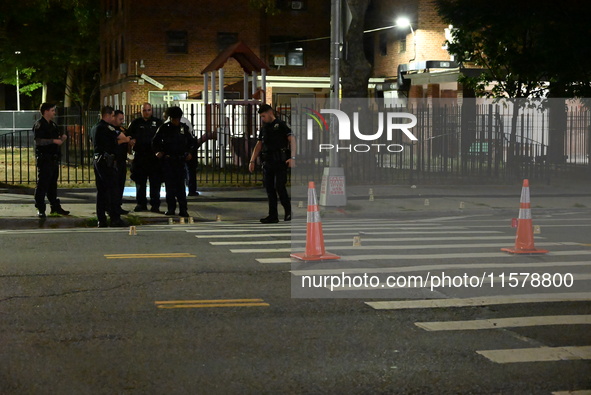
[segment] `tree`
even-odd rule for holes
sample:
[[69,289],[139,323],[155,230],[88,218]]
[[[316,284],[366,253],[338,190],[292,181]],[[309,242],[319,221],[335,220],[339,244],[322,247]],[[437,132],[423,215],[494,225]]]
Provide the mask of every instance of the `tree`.
[[83,106],[90,101],[89,95],[90,87],[94,82],[91,77],[98,71],[99,50],[97,38],[98,30],[98,5],[95,0],[31,0],[18,2],[3,2],[0,7],[0,82],[14,84],[15,67],[29,72],[23,73],[24,83],[21,92],[52,83],[58,84],[66,92],[66,78],[69,72],[72,77],[69,91],[74,103]]
[[341,61],[341,72],[342,96],[345,98],[365,98],[368,94],[368,84],[372,69],[365,55],[364,46],[364,38],[365,16],[370,0],[345,0],[351,15],[351,20],[348,28],[344,35],[345,55]]
[[[524,98],[563,97],[583,96],[591,93],[591,72],[587,66],[591,60],[591,42],[580,38],[590,36],[591,31],[588,24],[589,3],[582,0],[564,0],[558,5],[553,2],[542,2],[534,0],[498,0],[493,2],[485,0],[436,0],[439,13],[445,21],[453,24],[452,42],[448,42],[448,50],[462,66],[473,64],[483,68],[478,76],[461,76],[460,81],[479,96],[516,99]],[[562,144],[564,129],[556,126],[550,133],[550,155],[556,162],[563,157]],[[515,105],[510,135],[508,165],[516,168],[515,151],[519,106]],[[515,103],[524,101],[511,100]]]

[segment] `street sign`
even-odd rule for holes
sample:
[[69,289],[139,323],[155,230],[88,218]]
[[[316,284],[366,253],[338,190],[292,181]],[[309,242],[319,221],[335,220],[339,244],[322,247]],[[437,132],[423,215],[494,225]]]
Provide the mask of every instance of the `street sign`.
[[160,89],[161,89],[165,86],[145,74],[141,74],[141,78],[159,88]]

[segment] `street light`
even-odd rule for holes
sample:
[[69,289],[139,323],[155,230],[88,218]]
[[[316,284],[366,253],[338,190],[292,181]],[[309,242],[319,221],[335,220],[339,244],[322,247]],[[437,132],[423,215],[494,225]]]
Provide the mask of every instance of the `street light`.
[[413,37],[414,55],[412,59],[409,60],[409,62],[415,61],[416,60],[417,52],[417,43],[416,34],[409,19],[406,17],[400,17],[396,19],[395,23],[397,27],[403,28],[409,26]]
[[[16,91],[17,107],[17,111],[20,111],[20,86],[19,75],[18,64],[17,62],[16,71]],[[19,55],[22,53],[19,51],[15,51],[15,55]]]

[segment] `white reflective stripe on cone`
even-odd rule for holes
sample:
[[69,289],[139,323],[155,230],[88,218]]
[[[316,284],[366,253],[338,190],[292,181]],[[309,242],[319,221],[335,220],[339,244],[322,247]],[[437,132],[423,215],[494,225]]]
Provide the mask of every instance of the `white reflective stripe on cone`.
[[316,223],[321,222],[320,217],[320,213],[317,211],[312,211],[307,213],[307,223]]
[[530,203],[530,194],[529,187],[526,187],[522,189],[521,199],[521,203]]
[[519,215],[518,219],[527,219],[532,220],[531,209],[520,209],[519,211]]

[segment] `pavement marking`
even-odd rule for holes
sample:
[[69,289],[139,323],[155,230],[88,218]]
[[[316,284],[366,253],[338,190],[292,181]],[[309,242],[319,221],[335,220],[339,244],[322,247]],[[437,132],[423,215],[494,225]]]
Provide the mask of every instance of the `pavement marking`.
[[[259,232],[263,229],[267,230],[272,229],[285,230],[288,226],[273,227],[271,226],[258,226],[256,227],[242,227],[235,229],[186,229],[186,232],[191,233],[214,233],[233,232],[238,233]],[[380,229],[387,229],[391,228],[397,230],[415,230],[430,229],[427,227],[409,227],[397,225],[393,225],[391,226],[380,226]],[[456,226],[438,226],[435,228],[442,230],[466,230],[468,227]],[[350,227],[345,227],[341,225],[323,225],[323,230],[334,230],[347,229]],[[375,229],[377,225],[358,226],[352,226],[356,229]],[[306,224],[302,226],[291,225],[290,229],[300,229],[305,232]]]
[[591,315],[556,315],[554,316],[542,316],[514,317],[490,319],[458,321],[421,322],[415,322],[415,325],[427,331],[446,331],[469,330],[497,329],[508,328],[554,325],[587,325],[591,324]]
[[552,392],[552,395],[591,395],[591,390],[575,390],[571,391],[562,391]]
[[[475,253],[477,252],[465,253],[433,254],[415,254],[411,255],[407,254],[403,255],[399,254],[381,255],[363,255],[341,256],[340,261],[357,261],[380,260],[392,261],[407,260],[430,260],[453,259],[468,259],[491,258],[497,258],[501,257],[515,259],[515,256],[504,253],[500,252],[493,252]],[[549,253],[548,256],[574,256],[591,255],[591,251],[580,250],[582,251],[558,251]],[[288,258],[259,258],[255,259],[260,263],[268,263],[272,264],[298,262],[296,259]],[[350,269],[339,269],[341,270],[322,271],[324,270],[312,271],[305,274],[331,274],[335,273],[339,274]],[[517,264],[512,264],[506,267],[512,267],[527,266],[521,262]],[[369,273],[372,269],[358,269],[360,273]],[[461,266],[464,267],[479,267],[477,264],[472,266]],[[381,269],[376,272],[388,272]],[[527,265],[531,266],[531,262]],[[584,263],[589,265],[589,262]]]
[[152,254],[105,254],[104,256],[108,259],[128,259],[161,258],[194,258],[197,256],[189,253],[154,253]]
[[568,360],[591,360],[591,346],[567,346],[565,347],[548,347],[530,348],[512,349],[490,350],[485,350],[475,351],[479,354],[496,363],[509,363],[532,362],[542,362]]
[[[366,251],[389,250],[414,250],[437,249],[473,248],[500,248],[506,246],[506,243],[474,243],[472,244],[451,244],[429,245],[401,245],[397,246],[389,245],[353,246],[334,246],[335,249],[339,251],[345,250]],[[292,248],[274,248],[262,249],[229,249],[233,253],[267,253],[288,252],[292,252]],[[549,242],[535,243],[540,246],[562,246],[566,245],[571,246],[575,245],[580,246],[580,243],[568,242],[563,243]],[[343,257],[344,260],[351,260],[351,257]]]
[[536,303],[562,302],[581,301],[591,301],[591,292],[583,292],[581,293],[571,293],[537,294],[507,295],[483,297],[461,298],[437,299],[414,300],[398,301],[388,301],[366,302],[367,305],[377,310],[390,310],[413,309],[452,307],[462,307],[515,304]]
[[164,309],[199,308],[233,307],[267,307],[270,305],[262,299],[221,299],[217,300],[186,300],[164,301],[156,301],[154,302],[157,308]]
[[[463,236],[459,237],[421,237],[420,239],[414,238],[372,238],[362,235],[362,242],[402,242],[421,241],[419,242],[428,241],[445,241],[460,240],[464,241],[473,240],[514,240],[516,236],[488,236],[466,237]],[[210,242],[211,245],[257,245],[280,244],[287,244],[292,243],[292,240],[270,240],[266,241],[237,241],[215,242]],[[338,243],[344,242],[349,243],[353,242],[351,238],[345,238],[341,239],[325,239],[325,244]],[[299,242],[305,242],[304,238]]]
[[[504,232],[496,231],[467,231],[419,231],[397,232],[363,232],[362,236],[389,235],[398,235],[396,234],[404,235],[415,234],[420,235],[443,234],[489,234],[494,233],[498,234]],[[218,234],[212,235],[195,235],[196,238],[257,238],[262,237],[291,237],[295,235],[305,237],[305,232],[280,233],[237,234],[227,235],[222,235]],[[325,238],[332,236],[344,236],[348,235],[355,236],[359,235],[359,231],[355,232],[340,232],[336,233],[330,232],[323,232]],[[512,235],[512,239],[516,238]]]

